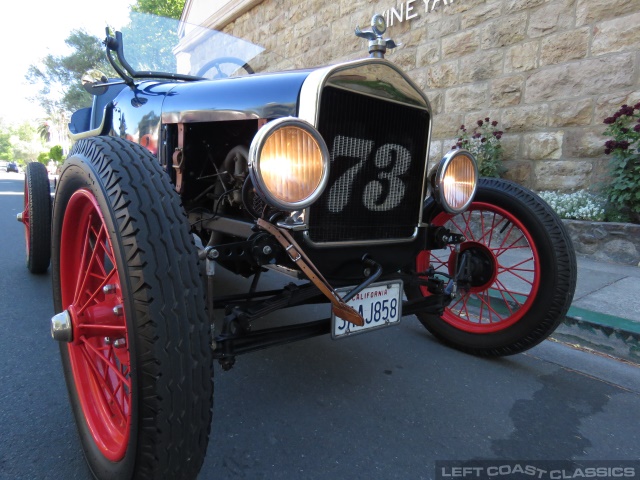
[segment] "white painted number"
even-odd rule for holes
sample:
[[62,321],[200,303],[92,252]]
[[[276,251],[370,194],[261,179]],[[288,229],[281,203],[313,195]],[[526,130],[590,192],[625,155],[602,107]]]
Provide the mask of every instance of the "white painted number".
[[[375,155],[374,164],[377,169],[377,179],[371,181],[365,186],[362,199],[362,204],[371,211],[388,211],[398,206],[404,197],[406,190],[405,182],[399,177],[408,171],[411,163],[411,154],[405,147],[395,144],[386,144],[377,149]],[[331,186],[328,197],[328,209],[334,213],[339,213],[346,207],[351,198],[355,178],[364,166],[372,150],[374,143],[373,141],[343,136],[335,136],[331,159],[332,163],[339,157],[345,157],[357,159],[357,163],[345,171],[339,179]],[[391,171],[384,171],[392,165]],[[387,190],[385,196],[385,183],[387,183]]]

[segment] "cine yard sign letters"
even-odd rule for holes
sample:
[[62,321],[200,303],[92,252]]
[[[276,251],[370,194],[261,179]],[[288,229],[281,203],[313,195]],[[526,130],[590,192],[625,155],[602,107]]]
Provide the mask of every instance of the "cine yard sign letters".
[[388,26],[393,26],[395,22],[401,23],[407,21],[417,18],[423,13],[427,14],[432,11],[441,4],[446,5],[452,4],[455,0],[407,0],[396,7],[392,7],[383,12],[386,21]]

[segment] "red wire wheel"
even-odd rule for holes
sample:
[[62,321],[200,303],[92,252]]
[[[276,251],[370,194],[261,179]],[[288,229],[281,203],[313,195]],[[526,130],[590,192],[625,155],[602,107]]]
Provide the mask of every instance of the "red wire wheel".
[[[481,202],[474,202],[467,211],[456,216],[443,212],[434,218],[432,224],[447,227],[451,232],[464,235],[467,239],[460,247],[460,256],[465,255],[472,264],[473,273],[469,287],[451,303],[442,317],[444,321],[461,330],[473,333],[489,333],[507,328],[520,320],[535,300],[540,284],[540,258],[530,233],[511,213],[497,206]],[[437,273],[445,273],[450,277],[455,276],[456,252],[451,245],[447,250],[423,251],[417,257],[416,268],[420,273],[432,266]],[[426,287],[422,287],[423,294],[428,295]]]
[[115,462],[123,458],[129,439],[131,416],[131,364],[128,346],[129,342],[120,281],[113,250],[106,225],[96,199],[91,192],[85,189],[79,189],[71,196],[62,225],[60,260],[60,282],[62,302],[72,319],[74,341],[68,344],[70,363],[82,411],[94,441],[105,458]]
[[64,335],[53,335],[60,343],[61,359],[70,401],[86,460],[94,476],[99,479],[162,478],[196,478],[206,454],[212,416],[213,376],[211,327],[206,310],[196,251],[189,233],[189,225],[174,187],[154,157],[139,145],[114,137],[94,137],[78,141],[65,162],[56,191],[52,227],[52,278],[56,315],[52,321],[52,334],[56,318],[64,317]]
[[[568,233],[555,213],[536,195],[515,183],[498,179],[481,179],[474,200],[467,211],[454,215],[442,211],[436,212],[431,221],[433,225],[446,227],[453,233],[462,234],[466,240],[461,244],[458,254],[452,245],[444,249],[419,252],[416,261],[416,273],[421,274],[432,268],[437,277],[447,282],[464,262],[466,277],[459,284],[460,289],[440,316],[423,313],[417,314],[419,320],[439,339],[456,348],[479,355],[496,356],[517,353],[532,347],[547,337],[562,320],[570,305],[575,288],[576,276],[575,254]],[[407,288],[407,297],[413,299],[430,295],[426,287]]]

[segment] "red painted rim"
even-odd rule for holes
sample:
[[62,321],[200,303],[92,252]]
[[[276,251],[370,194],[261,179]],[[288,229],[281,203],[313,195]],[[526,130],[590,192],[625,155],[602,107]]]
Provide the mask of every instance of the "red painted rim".
[[24,190],[24,210],[22,213],[22,222],[25,228],[25,232],[26,252],[27,258],[29,258],[30,252],[30,225],[29,204],[28,181],[25,177]]
[[[73,342],[68,345],[69,356],[74,380],[80,403],[88,428],[97,446],[105,457],[112,461],[120,461],[124,456],[129,440],[131,421],[131,388],[129,342],[123,304],[121,283],[117,272],[113,248],[107,232],[106,225],[94,195],[87,190],[78,190],[70,198],[62,224],[60,260],[60,281],[63,306],[71,316],[73,328]],[[104,286],[111,290],[105,293]]]
[[[463,294],[458,296],[445,310],[442,319],[457,329],[472,333],[493,333],[508,328],[517,322],[529,311],[537,294],[540,284],[540,262],[539,255],[530,233],[522,223],[509,212],[495,205],[481,202],[473,202],[467,211],[456,216],[443,212],[436,216],[432,223],[439,226],[445,226],[455,233],[462,233],[467,239],[461,246],[461,251],[473,248],[487,256],[493,264],[493,270],[487,273],[490,280],[471,288]],[[424,251],[419,254],[416,260],[417,272],[424,272],[431,266],[438,272],[453,275],[453,247],[441,250]],[[425,287],[421,287],[422,295],[429,295]]]

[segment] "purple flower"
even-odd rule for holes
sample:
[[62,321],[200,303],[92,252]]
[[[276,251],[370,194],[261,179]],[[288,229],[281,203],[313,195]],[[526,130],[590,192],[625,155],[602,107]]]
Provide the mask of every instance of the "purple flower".
[[485,143],[487,140],[484,136],[481,140],[481,143]]
[[476,133],[473,135],[473,139],[474,138],[476,139],[481,137],[481,134],[480,133]]
[[639,123],[634,126],[634,131],[640,133],[640,123]]
[[483,121],[482,120],[478,120],[477,123],[477,124],[480,128],[483,124]]
[[497,132],[499,133],[495,135],[497,140],[501,139],[502,135],[502,132]]
[[613,140],[609,140],[605,142],[605,147],[608,149],[612,149],[616,148],[616,142]]
[[628,141],[620,141],[619,143],[618,141],[616,147],[623,150],[627,150],[629,148],[630,144]]
[[640,110],[640,102],[638,103],[635,105],[634,104],[634,109],[636,110]]
[[617,120],[613,117],[608,117],[604,119],[603,123],[606,124],[611,124],[615,123],[615,120]]
[[490,118],[488,117],[486,117],[485,120],[488,124],[490,122]]
[[494,128],[495,127],[498,125],[498,122],[494,120],[495,121],[491,122],[491,124]]
[[464,124],[460,126],[461,131],[462,130],[465,130],[465,125]]
[[607,149],[609,148],[605,149],[604,153],[607,155],[609,155],[611,153],[611,149]]
[[456,144],[457,148],[461,148],[462,147],[462,143],[460,142],[459,142]]

